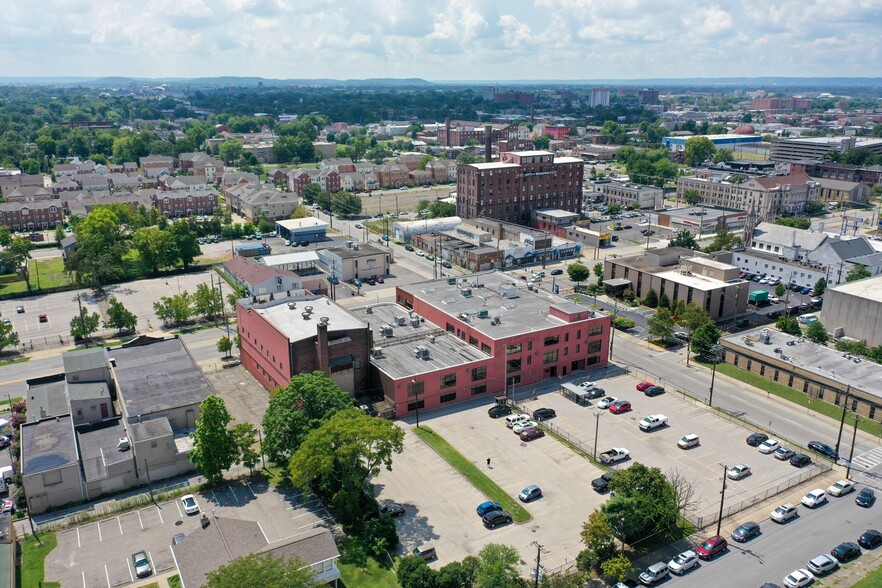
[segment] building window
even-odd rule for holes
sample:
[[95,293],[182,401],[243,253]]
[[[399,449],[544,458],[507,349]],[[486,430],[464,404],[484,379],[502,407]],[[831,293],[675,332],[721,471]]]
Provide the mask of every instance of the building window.
[[600,351],[602,346],[602,340],[595,340],[589,342],[587,346],[587,353],[596,353]]
[[779,379],[779,370],[776,369],[774,373],[773,379],[776,383]]
[[527,348],[529,350],[527,351],[532,350],[532,340],[530,340],[529,339],[528,344]]
[[412,412],[418,409],[419,408],[420,409],[424,408],[424,400],[421,399],[416,402],[414,402],[408,403],[407,408],[408,412]]
[[472,369],[472,382],[477,381],[485,379],[487,375],[487,366],[482,366],[478,367]]
[[559,343],[559,337],[558,335],[555,335],[551,336],[545,337],[544,341],[544,345],[546,346],[555,345]]
[[544,353],[543,360],[543,364],[553,363],[557,361],[558,357],[558,350],[552,350]]
[[[803,384],[803,389],[801,390],[805,393],[808,393],[809,383],[808,379],[807,381],[806,379]],[[836,403],[838,406],[838,396],[837,399]]]
[[788,387],[793,387],[794,378],[793,374],[790,374],[788,377]]
[[422,380],[417,382],[411,382],[408,384],[407,393],[408,398],[415,397],[424,393],[424,383]]
[[489,345],[485,343],[481,343],[481,351],[489,355],[490,355],[492,350],[491,349],[490,345]]
[[520,375],[516,375],[514,376],[508,377],[506,380],[506,386],[512,386],[519,384],[521,381],[521,377]]
[[478,347],[478,341],[476,337],[470,336],[469,337],[469,344],[473,346]]
[[600,357],[598,356],[592,356],[586,359],[586,365],[594,365],[599,363],[600,361]]
[[564,356],[567,356],[568,354],[568,347],[565,347],[564,350]]
[[454,333],[455,332],[455,328],[453,324],[449,323],[446,323],[446,331],[450,333]]
[[472,396],[482,394],[486,392],[487,388],[486,384],[482,384],[482,385],[475,386],[471,388],[471,394]]
[[852,401],[852,403],[851,410],[856,413],[858,410],[858,400],[853,398]]
[[752,360],[748,360],[747,362],[746,369],[747,371],[751,371],[752,365]]
[[522,360],[518,359],[507,360],[506,365],[507,367],[506,372],[509,373],[516,372],[521,370],[521,361]]
[[456,392],[450,392],[452,393],[442,394],[440,397],[440,403],[444,403],[452,401],[456,399]]
[[876,410],[876,406],[875,405],[871,405],[869,409],[868,416],[869,420],[874,420]]
[[594,336],[601,335],[603,332],[603,326],[601,325],[595,325],[597,326],[592,326],[589,331],[589,336]]

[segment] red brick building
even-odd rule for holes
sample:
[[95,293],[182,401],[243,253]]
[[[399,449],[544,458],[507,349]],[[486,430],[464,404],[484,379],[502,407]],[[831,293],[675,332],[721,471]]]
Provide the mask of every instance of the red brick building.
[[6,202],[0,203],[0,223],[13,231],[51,229],[63,224],[64,216],[63,206],[61,200],[43,200],[28,202]]
[[[472,140],[476,141],[481,145],[485,144],[486,137],[484,124],[476,122],[452,122],[448,119],[443,127],[438,129],[438,142],[445,147],[460,147],[465,146]],[[512,139],[517,138],[518,131],[517,126],[505,124],[492,124],[491,129],[491,142],[495,143],[500,140]]]

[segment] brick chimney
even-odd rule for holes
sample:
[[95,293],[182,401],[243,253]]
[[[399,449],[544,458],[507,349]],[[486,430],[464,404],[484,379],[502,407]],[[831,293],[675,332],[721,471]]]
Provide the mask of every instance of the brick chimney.
[[321,317],[317,326],[316,354],[317,358],[318,368],[323,371],[326,375],[330,376],[328,342],[328,317]]
[[488,163],[492,161],[492,125],[487,124],[485,127],[484,134],[485,132],[485,150],[484,161]]

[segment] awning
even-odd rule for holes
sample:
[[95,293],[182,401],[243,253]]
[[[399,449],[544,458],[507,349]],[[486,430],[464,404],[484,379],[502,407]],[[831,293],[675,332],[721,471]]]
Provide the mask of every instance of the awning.
[[625,287],[631,285],[631,281],[629,279],[621,278],[617,278],[613,279],[609,279],[602,282],[604,286],[615,288]]

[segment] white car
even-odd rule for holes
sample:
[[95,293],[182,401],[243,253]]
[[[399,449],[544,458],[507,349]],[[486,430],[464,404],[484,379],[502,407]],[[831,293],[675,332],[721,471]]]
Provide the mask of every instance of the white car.
[[789,588],[801,588],[810,584],[814,580],[814,576],[806,569],[796,569],[783,579],[783,584]]
[[524,420],[526,421],[521,421],[514,425],[512,429],[515,434],[519,434],[526,429],[533,427],[537,427],[539,425],[535,421],[529,420]]
[[189,494],[184,496],[180,499],[185,513],[189,515],[198,514],[200,513],[200,508],[196,499],[194,495]]
[[829,487],[826,492],[830,495],[839,497],[847,494],[851,492],[854,488],[854,483],[849,480],[839,480]]
[[727,471],[727,478],[734,480],[739,480],[745,477],[750,474],[750,467],[744,464],[740,464],[734,466]]
[[780,301],[780,299],[776,296],[770,296],[769,301],[774,304],[778,304]]
[[618,400],[616,397],[608,396],[598,401],[597,406],[600,409],[607,409],[614,403]]
[[760,453],[767,454],[773,453],[780,445],[779,441],[775,439],[768,439],[757,448]]
[[807,562],[808,569],[815,575],[821,575],[833,570],[839,566],[839,562],[832,556],[828,554],[820,554]]
[[698,564],[698,555],[693,551],[689,550],[681,553],[674,557],[668,564],[669,571],[674,574],[681,575]]
[[819,506],[826,502],[826,492],[822,489],[818,488],[807,493],[802,499],[802,504],[810,508],[814,508]]
[[416,255],[420,257],[424,257],[425,256],[425,252],[421,250],[417,250],[415,253]]
[[783,523],[792,518],[796,517],[798,513],[798,509],[794,504],[786,503],[776,508],[770,515],[771,520],[779,523]]
[[585,381],[581,383],[580,382],[579,387],[583,389],[588,390],[592,389],[596,387],[596,383],[595,383],[591,381]]

